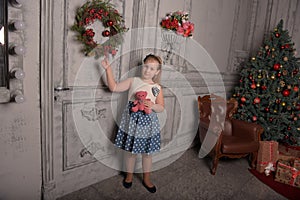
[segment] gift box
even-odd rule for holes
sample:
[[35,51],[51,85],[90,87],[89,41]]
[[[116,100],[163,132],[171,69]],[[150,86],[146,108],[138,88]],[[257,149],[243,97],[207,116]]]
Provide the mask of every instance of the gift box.
[[260,141],[259,143],[259,147],[257,161],[256,170],[261,173],[263,173],[269,164],[270,162],[275,168],[276,164],[278,153],[278,142],[274,141]]
[[300,146],[291,146],[280,144],[278,147],[279,153],[282,154],[286,155],[293,156],[300,158]]
[[300,188],[300,159],[298,158],[294,158],[296,159],[292,160],[291,161],[290,156],[288,160],[278,160],[276,172],[275,177],[275,181],[283,183]]

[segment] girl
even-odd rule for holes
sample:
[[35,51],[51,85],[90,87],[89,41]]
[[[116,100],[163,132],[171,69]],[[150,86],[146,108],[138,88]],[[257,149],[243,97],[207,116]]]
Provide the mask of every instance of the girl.
[[[115,146],[116,146],[126,151],[125,157],[127,173],[122,185],[126,188],[130,188],[132,186],[133,172],[137,153],[142,155],[143,181],[142,180],[143,185],[149,192],[154,193],[156,192],[156,188],[152,183],[150,179],[150,173],[152,162],[152,158],[151,154],[160,150],[160,130],[158,118],[156,113],[164,111],[164,102],[162,89],[160,85],[159,85],[161,73],[161,68],[162,62],[161,58],[153,54],[149,54],[144,58],[141,73],[141,77],[137,77],[129,78],[119,83],[116,83],[113,74],[112,69],[106,57],[101,63],[106,72],[108,86],[111,92],[120,92],[128,90],[128,104],[123,113],[121,119],[118,132],[115,139]],[[140,91],[147,92],[146,100],[141,101],[145,108],[153,112],[147,114],[142,111],[133,112],[132,107],[134,106],[135,94]]]

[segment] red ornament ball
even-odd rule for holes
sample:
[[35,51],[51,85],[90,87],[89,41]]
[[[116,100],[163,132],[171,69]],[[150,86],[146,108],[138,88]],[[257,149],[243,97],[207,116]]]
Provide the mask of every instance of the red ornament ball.
[[291,130],[291,127],[288,127],[287,130]]
[[108,37],[110,34],[111,33],[107,30],[106,30],[102,32],[103,37]]
[[284,46],[287,50],[288,48],[289,50],[290,46],[289,44],[285,44]]
[[256,86],[253,82],[250,87],[253,89],[257,88],[256,87]]
[[273,118],[269,118],[269,121],[272,122],[273,120]]
[[279,38],[281,36],[279,35],[281,34],[277,33],[276,32],[275,37]]
[[267,88],[268,87],[264,85],[260,88],[262,88],[262,90],[266,90]]
[[265,110],[267,112],[269,112],[269,107],[266,107]]
[[283,50],[284,48],[285,50],[285,46],[284,46],[279,47]]
[[245,103],[246,102],[246,98],[245,97],[241,97],[241,102]]
[[257,116],[253,116],[252,119],[252,121],[257,121]]
[[260,98],[258,97],[256,97],[253,102],[255,104],[259,104],[260,102]]
[[286,134],[284,138],[287,139],[290,137],[287,135]]
[[297,112],[298,111],[300,110],[300,104],[297,104],[295,108],[296,108]]
[[280,69],[280,64],[277,63],[273,65],[273,69],[277,71],[278,70]]
[[298,86],[294,86],[293,89],[293,91],[298,92],[299,91],[299,87]]
[[290,95],[290,91],[286,89],[286,90],[283,91],[282,94],[284,97],[288,97]]
[[281,73],[277,73],[277,77],[281,77]]

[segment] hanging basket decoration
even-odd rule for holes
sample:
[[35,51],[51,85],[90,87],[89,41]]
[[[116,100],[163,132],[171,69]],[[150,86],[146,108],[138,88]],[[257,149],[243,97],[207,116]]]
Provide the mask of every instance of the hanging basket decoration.
[[[70,29],[77,32],[76,39],[82,43],[83,47],[82,52],[87,56],[92,56],[99,57],[110,54],[114,56],[117,52],[119,47],[123,41],[123,33],[129,30],[125,26],[123,17],[120,14],[108,0],[91,0],[93,1],[88,1],[79,8],[77,9],[76,16],[76,20],[74,24]],[[102,43],[98,43],[94,38],[95,34],[95,31],[101,31],[101,35],[106,41]],[[101,22],[105,30],[94,30],[90,26],[94,24],[97,20]]]

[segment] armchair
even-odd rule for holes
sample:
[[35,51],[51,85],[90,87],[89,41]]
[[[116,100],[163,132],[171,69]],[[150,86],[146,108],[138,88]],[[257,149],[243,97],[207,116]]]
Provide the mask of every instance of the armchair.
[[[211,151],[208,147],[209,154],[213,159],[213,166],[211,172],[214,176],[215,175],[219,159],[220,157],[239,158],[244,157],[250,154],[251,158],[251,167],[254,168],[256,163],[258,150],[259,146],[260,136],[264,129],[258,124],[247,122],[232,118],[233,115],[236,111],[239,103],[233,98],[227,101],[220,97],[212,94],[201,97],[198,97],[198,107],[200,115],[199,129],[198,130],[201,146],[207,146],[207,143],[211,143],[212,146]],[[216,143],[211,139],[207,138],[215,138]]]

